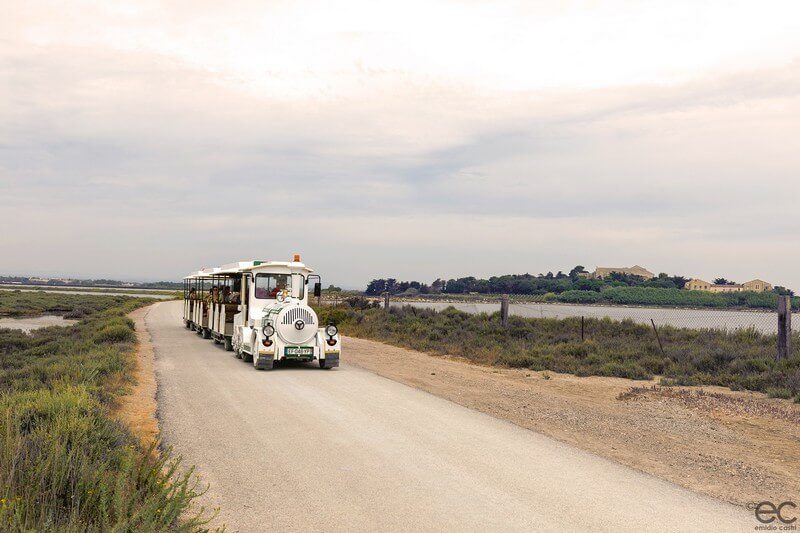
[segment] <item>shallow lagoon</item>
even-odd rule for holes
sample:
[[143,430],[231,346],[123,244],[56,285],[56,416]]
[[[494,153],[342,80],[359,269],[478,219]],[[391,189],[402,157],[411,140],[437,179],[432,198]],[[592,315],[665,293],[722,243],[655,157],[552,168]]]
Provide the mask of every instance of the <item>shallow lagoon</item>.
[[41,315],[43,316],[31,317],[12,318],[8,317],[0,318],[0,328],[19,329],[26,333],[40,328],[52,326],[68,326],[77,323],[77,320],[66,319],[61,316],[55,315]]

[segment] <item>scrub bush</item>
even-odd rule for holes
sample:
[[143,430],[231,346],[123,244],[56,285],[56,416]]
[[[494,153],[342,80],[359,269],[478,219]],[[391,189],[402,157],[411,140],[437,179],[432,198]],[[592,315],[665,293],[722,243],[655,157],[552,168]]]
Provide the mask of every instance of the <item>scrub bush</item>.
[[104,343],[131,342],[135,341],[135,334],[133,328],[120,324],[113,324],[105,327],[99,331],[93,337],[94,342],[99,344]]
[[469,314],[450,307],[439,312],[410,306],[393,307],[387,312],[382,309],[356,309],[341,306],[321,308],[320,316],[334,317],[343,334],[371,339],[438,355],[452,355],[464,357],[477,363],[562,372],[585,376],[595,375],[647,379],[660,374],[663,382],[684,385],[720,385],[733,388],[769,392],[781,391],[780,398],[800,395],[800,335],[795,338],[791,358],[775,361],[776,338],[751,329],[730,332],[663,327],[658,330],[665,350],[663,355],[651,327],[629,320],[615,321],[608,318],[585,320],[586,340],[580,341],[581,320],[578,316],[563,319],[510,317],[507,329],[500,326],[499,314]]
[[[595,303],[617,305],[635,305],[659,307],[733,308],[750,308],[772,310],[777,309],[778,295],[772,292],[757,293],[753,292],[725,293],[714,293],[702,291],[695,291],[673,288],[645,287],[603,287],[601,291],[585,290],[568,290],[554,296],[556,300],[565,303]],[[800,298],[796,297],[793,300],[793,309],[800,309]]]
[[126,390],[134,363],[134,323],[124,315],[152,300],[134,298],[43,293],[39,294],[0,292],[0,308],[19,314],[81,311],[85,318],[71,327],[48,327],[25,334],[16,330],[0,329],[0,531],[198,531],[205,527],[202,517],[185,515],[198,492],[190,472],[178,473],[179,460],[166,451],[160,454],[142,447],[125,428],[110,417],[110,409],[117,397]]

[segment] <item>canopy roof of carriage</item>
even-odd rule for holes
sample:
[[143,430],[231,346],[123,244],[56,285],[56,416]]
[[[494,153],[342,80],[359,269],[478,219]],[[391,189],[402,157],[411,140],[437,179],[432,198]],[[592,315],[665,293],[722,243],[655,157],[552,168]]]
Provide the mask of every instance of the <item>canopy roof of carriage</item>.
[[296,254],[293,261],[274,261],[258,260],[242,261],[226,264],[220,267],[211,267],[192,272],[182,279],[186,280],[211,278],[217,276],[230,276],[256,270],[261,271],[261,270],[268,271],[274,267],[307,273],[313,272],[313,270],[300,261],[300,256]]

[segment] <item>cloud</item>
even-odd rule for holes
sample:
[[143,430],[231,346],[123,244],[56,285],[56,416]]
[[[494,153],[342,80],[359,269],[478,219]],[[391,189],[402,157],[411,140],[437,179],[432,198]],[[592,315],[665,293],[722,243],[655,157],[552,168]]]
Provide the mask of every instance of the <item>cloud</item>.
[[[252,256],[282,257],[299,250],[333,282],[357,287],[377,275],[415,278],[568,269],[578,263],[645,264],[652,269],[704,276],[757,277],[800,288],[800,278],[789,265],[800,258],[793,245],[800,227],[796,201],[800,194],[800,63],[796,60],[749,60],[734,68],[725,63],[675,79],[653,75],[650,84],[626,75],[601,83],[541,84],[533,78],[504,83],[509,66],[487,69],[488,83],[477,82],[478,70],[436,71],[450,46],[434,43],[435,60],[412,62],[386,32],[338,31],[316,35],[314,43],[328,45],[324,61],[307,57],[293,66],[272,57],[285,49],[257,32],[268,21],[293,21],[292,9],[246,4],[238,15],[200,4],[197,17],[183,20],[179,4],[164,10],[149,4],[109,5],[57,23],[38,22],[33,5],[2,27],[9,37],[0,43],[0,211],[14,230],[0,235],[0,271],[21,273],[48,268],[52,273],[127,278],[174,278],[197,267]],[[202,32],[223,28],[226,21],[242,31],[203,45]],[[515,64],[517,70],[542,68],[567,83],[573,76],[532,62]],[[487,21],[487,31],[496,33],[507,14]],[[226,63],[235,49],[247,51],[248,58]],[[479,7],[459,22],[477,24]],[[565,61],[570,55],[554,47],[551,54]],[[489,61],[482,51],[475,63],[483,68]],[[78,31],[89,18],[94,22],[85,34]],[[520,47],[541,54],[523,39]],[[780,255],[783,263],[764,260]],[[328,57],[341,51],[346,59]]]

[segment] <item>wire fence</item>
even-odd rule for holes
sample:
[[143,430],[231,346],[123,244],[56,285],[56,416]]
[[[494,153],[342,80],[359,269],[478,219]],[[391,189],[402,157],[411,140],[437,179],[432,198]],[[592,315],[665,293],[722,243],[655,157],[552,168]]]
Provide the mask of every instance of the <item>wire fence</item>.
[[[693,329],[710,329],[728,331],[751,329],[766,335],[777,334],[778,324],[778,311],[701,309],[590,305],[530,302],[524,303],[511,299],[509,306],[509,315],[533,318],[551,318],[560,319],[572,317],[581,317],[597,319],[607,318],[614,321],[630,320],[641,324]],[[390,305],[410,305],[415,307],[442,310],[448,307],[453,307],[461,311],[474,314],[483,313],[491,314],[500,310],[500,298],[493,302],[391,301]],[[793,331],[800,331],[800,320],[793,324]]]
[[[664,356],[673,350],[682,350],[678,339],[697,338],[700,345],[717,352],[727,352],[740,339],[762,339],[757,342],[757,357],[784,358],[800,351],[800,315],[793,325],[791,312],[780,313],[777,307],[773,311],[754,309],[680,308],[536,302],[519,295],[482,295],[474,301],[463,299],[452,301],[409,299],[389,297],[385,294],[380,299],[371,298],[383,307],[388,303],[392,307],[410,306],[415,308],[441,311],[449,307],[471,314],[485,314],[494,318],[500,313],[499,326],[508,323],[508,316],[547,319],[568,319],[574,331],[567,336],[576,341],[592,340],[593,336],[608,341],[620,332],[620,343],[624,341],[625,329],[616,328],[605,320],[616,322],[629,321],[652,328],[651,341],[657,344]],[[698,330],[700,337],[690,337],[671,328],[679,330]],[[507,314],[502,313],[506,300]]]
[[[778,326],[778,310],[749,309],[688,308],[555,303],[530,301],[530,296],[509,294],[509,315],[530,318],[548,318],[561,319],[575,317],[582,317],[589,319],[631,320],[637,323],[649,325],[653,323],[659,327],[668,326],[679,328],[730,331],[745,329],[751,329],[766,335],[777,334]],[[428,299],[422,300],[390,297],[390,306],[410,306],[440,311],[450,307],[472,314],[490,314],[500,311],[502,295],[482,295],[474,300],[444,300]],[[800,332],[800,318],[791,325],[794,332]],[[386,300],[384,296],[380,298],[372,298],[383,305]],[[332,298],[325,303],[338,304],[338,299]]]
[[791,311],[781,314],[776,306],[775,311],[750,309],[705,309],[574,304],[534,302],[526,301],[518,295],[504,295],[492,302],[488,301],[466,302],[441,302],[431,301],[393,302],[389,301],[389,305],[403,305],[440,310],[450,307],[472,314],[501,312],[501,323],[507,323],[507,316],[518,316],[530,318],[546,318],[557,319],[580,318],[575,327],[576,338],[583,340],[591,339],[593,331],[599,326],[596,320],[627,321],[652,326],[654,336],[662,352],[666,352],[663,332],[665,327],[710,332],[707,340],[713,341],[721,338],[711,332],[733,333],[739,331],[752,332],[775,340],[768,343],[774,348],[765,349],[762,355],[767,356],[787,357],[792,351],[792,337],[798,337],[800,330],[800,319],[791,325]]

